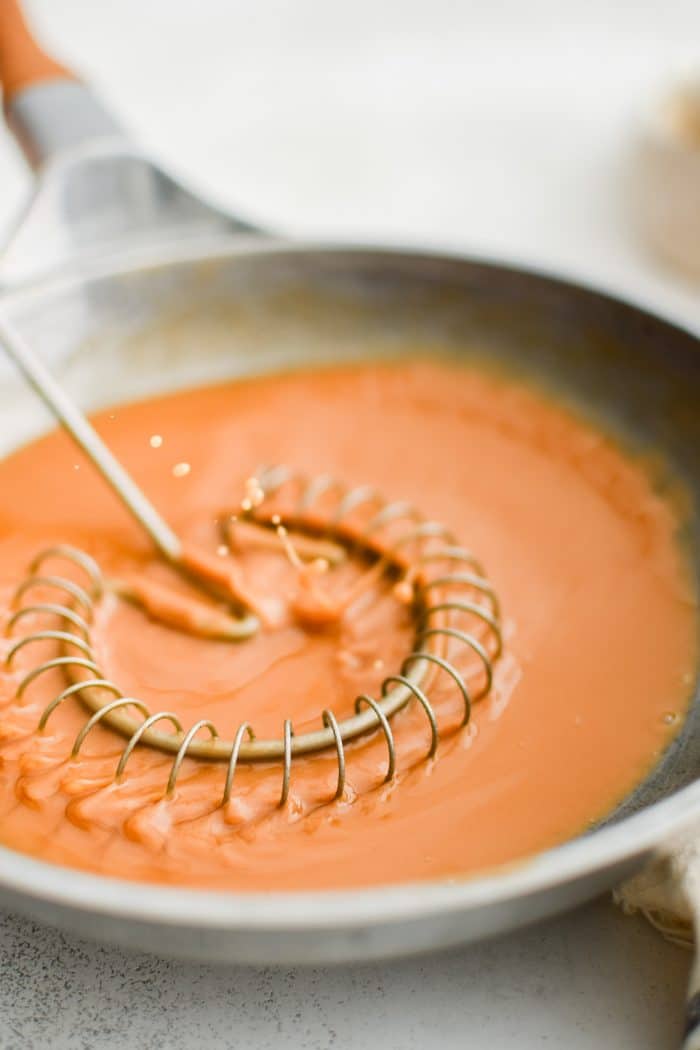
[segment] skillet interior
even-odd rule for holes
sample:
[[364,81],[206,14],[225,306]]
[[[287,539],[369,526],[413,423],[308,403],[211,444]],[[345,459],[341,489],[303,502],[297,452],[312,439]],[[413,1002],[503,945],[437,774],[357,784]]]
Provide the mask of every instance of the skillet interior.
[[[183,260],[79,281],[66,279],[44,289],[15,295],[7,304],[20,330],[56,362],[63,381],[85,406],[93,407],[235,375],[356,358],[414,352],[449,353],[503,367],[553,390],[633,448],[663,459],[688,492],[691,506],[685,535],[697,579],[700,485],[700,340],[633,307],[594,292],[540,275],[481,263],[380,251],[313,249],[262,245],[231,255],[225,252],[206,261]],[[700,747],[697,694],[680,735],[648,778],[607,820],[612,823],[694,780]],[[1,376],[0,401],[4,420],[3,453],[51,425],[31,394],[20,388],[9,371]]]

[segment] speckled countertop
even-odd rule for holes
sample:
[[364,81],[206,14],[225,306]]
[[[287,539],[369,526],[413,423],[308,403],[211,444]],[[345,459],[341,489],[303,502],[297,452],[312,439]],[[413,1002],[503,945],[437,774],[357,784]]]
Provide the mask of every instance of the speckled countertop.
[[[143,139],[216,198],[275,228],[313,235],[441,244],[530,262],[602,283],[700,327],[700,294],[646,256],[629,227],[624,163],[637,113],[668,73],[698,59],[700,8],[696,0],[640,0],[612,5],[606,0],[545,0],[488,2],[484,0],[360,0],[347,4],[302,0],[119,1],[36,0],[28,6],[65,58],[84,71]],[[677,1042],[689,957],[663,941],[641,921],[623,918],[606,899],[563,918],[485,945],[418,960],[334,969],[249,969],[171,962],[85,942],[0,912],[0,1050],[183,1050],[233,1047],[356,1050],[429,1048],[528,1050],[543,1046],[580,1050],[664,1050]],[[26,189],[27,178],[12,145],[0,140],[0,223],[8,221]]]
[[322,969],[256,969],[183,963],[87,943],[13,916],[0,917],[0,1047],[4,1050],[223,1050],[228,1047],[352,1050],[469,1050],[550,1047],[560,1050],[661,1050],[673,1046],[682,1012],[687,954],[664,943],[642,921],[628,920],[602,901],[569,916],[487,944],[430,957],[383,964]]

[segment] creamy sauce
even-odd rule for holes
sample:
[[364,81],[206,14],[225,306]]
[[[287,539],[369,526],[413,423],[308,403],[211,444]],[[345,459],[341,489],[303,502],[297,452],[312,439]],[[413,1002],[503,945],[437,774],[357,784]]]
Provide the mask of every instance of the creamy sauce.
[[[461,875],[524,856],[570,837],[601,817],[645,775],[680,726],[695,667],[696,605],[676,538],[677,515],[655,491],[644,469],[609,439],[542,395],[501,379],[446,364],[414,362],[286,375],[192,391],[113,409],[97,418],[98,429],[181,536],[232,570],[237,593],[263,597],[271,612],[257,637],[237,644],[187,635],[189,585],[154,558],[143,537],[104,485],[60,432],[39,440],[0,463],[0,490],[13,495],[0,507],[0,604],[7,618],[11,597],[32,554],[51,543],[70,542],[92,553],[109,575],[141,585],[151,580],[152,618],[136,603],[109,594],[98,610],[93,634],[106,675],[155,710],[172,710],[186,727],[206,717],[230,737],[244,718],[263,736],[280,736],[283,719],[293,718],[296,733],[318,727],[324,707],[346,717],[358,692],[376,692],[412,644],[410,611],[380,584],[328,630],[291,612],[298,578],[288,559],[243,533],[231,552],[219,553],[218,518],[239,499],[246,479],[260,462],[285,462],[310,474],[332,473],[351,483],[373,483],[391,499],[408,499],[449,527],[483,560],[502,602],[506,642],[490,696],[475,707],[470,725],[460,730],[461,701],[449,683],[437,681],[433,693],[442,735],[436,759],[424,761],[430,730],[419,705],[411,705],[393,719],[398,749],[397,777],[382,785],[388,753],[381,733],[348,748],[348,787],[342,799],[326,806],[338,769],[333,753],[294,760],[289,801],[279,810],[280,765],[238,767],[231,804],[219,806],[226,767],[185,758],[174,798],[162,797],[173,757],[142,747],[135,749],[121,784],[112,781],[125,740],[107,728],[95,727],[77,759],[69,758],[73,740],[89,716],[75,697],[59,706],[41,735],[35,729],[42,710],[67,684],[58,670],[42,675],[17,700],[16,684],[37,662],[57,654],[53,642],[28,645],[0,676],[0,842],[59,864],[133,879],[241,890],[341,887]],[[350,559],[328,575],[341,592],[353,587],[365,567]],[[170,627],[154,618],[168,597],[164,587],[178,591]]]

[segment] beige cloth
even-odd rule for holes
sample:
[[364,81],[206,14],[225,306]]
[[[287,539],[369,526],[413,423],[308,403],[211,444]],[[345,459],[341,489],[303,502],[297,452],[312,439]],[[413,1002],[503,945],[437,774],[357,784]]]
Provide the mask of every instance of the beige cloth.
[[[640,912],[671,942],[692,950],[700,940],[700,824],[684,833],[683,838],[672,845],[639,875],[627,881],[614,892],[614,898],[624,911],[630,914]],[[686,1028],[683,1050],[700,1050],[700,958],[697,952],[688,985]]]
[[668,940],[692,950],[695,942],[694,927],[696,909],[700,909],[700,826],[697,837],[690,835],[668,853],[660,856],[648,865],[642,873],[627,881],[614,891],[614,900],[627,914],[642,913]]

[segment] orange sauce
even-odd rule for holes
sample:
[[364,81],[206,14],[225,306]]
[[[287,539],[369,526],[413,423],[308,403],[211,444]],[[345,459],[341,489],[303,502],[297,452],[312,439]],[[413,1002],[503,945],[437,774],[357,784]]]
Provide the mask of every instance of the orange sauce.
[[[285,462],[311,475],[325,473],[376,486],[390,499],[411,499],[428,516],[446,524],[485,564],[502,603],[506,643],[491,692],[460,730],[461,699],[446,681],[433,692],[442,734],[435,760],[425,762],[430,730],[419,705],[410,705],[393,719],[399,756],[395,781],[383,785],[387,745],[379,733],[348,748],[348,786],[344,797],[328,806],[338,768],[331,753],[294,760],[289,801],[279,809],[280,765],[238,767],[231,805],[219,806],[226,766],[186,758],[174,798],[162,797],[173,757],[139,746],[120,785],[112,780],[125,740],[105,727],[94,728],[77,760],[69,758],[72,742],[89,715],[75,697],[57,708],[42,734],[35,729],[42,710],[66,685],[59,670],[42,675],[17,700],[16,683],[39,661],[56,654],[53,642],[28,645],[0,675],[0,842],[54,863],[131,879],[235,890],[335,888],[440,877],[458,877],[541,850],[586,829],[635,786],[658,758],[680,726],[695,668],[696,605],[677,537],[678,515],[656,491],[644,467],[598,430],[535,390],[458,365],[413,361],[269,377],[180,393],[112,409],[96,418],[98,429],[181,536],[215,556],[231,558],[242,587],[280,599],[282,614],[270,616],[258,636],[239,644],[203,639],[148,617],[140,607],[110,595],[97,610],[94,634],[105,674],[155,710],[173,710],[186,726],[208,717],[229,737],[245,718],[260,736],[280,736],[285,717],[301,732],[319,726],[324,707],[345,718],[359,692],[377,695],[383,676],[398,667],[413,638],[410,611],[380,586],[329,631],[284,613],[296,570],[279,552],[247,546],[218,555],[217,518],[239,500],[245,480],[260,462]],[[188,588],[156,558],[134,524],[63,433],[51,433],[0,462],[0,539],[0,607],[7,618],[13,592],[34,552],[54,542],[73,543],[96,556],[107,575]],[[346,590],[363,570],[351,560],[328,576]]]

